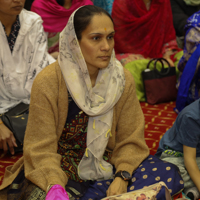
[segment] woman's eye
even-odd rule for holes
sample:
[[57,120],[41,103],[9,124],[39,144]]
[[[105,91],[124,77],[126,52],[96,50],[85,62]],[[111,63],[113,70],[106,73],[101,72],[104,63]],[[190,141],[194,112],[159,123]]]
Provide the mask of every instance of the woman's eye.
[[108,36],[108,39],[113,39],[114,36],[112,35],[113,36]]
[[99,37],[93,37],[93,40],[99,40],[101,38]]

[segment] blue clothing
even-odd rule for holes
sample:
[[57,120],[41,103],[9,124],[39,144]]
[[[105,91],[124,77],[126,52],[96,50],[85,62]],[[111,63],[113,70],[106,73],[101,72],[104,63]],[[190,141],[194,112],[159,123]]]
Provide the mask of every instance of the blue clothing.
[[200,55],[199,33],[200,23],[200,11],[198,11],[188,18],[187,23],[184,30],[186,31],[185,37],[184,55],[180,60],[178,66],[179,69],[182,73],[179,79],[178,88],[178,92],[176,102],[176,106],[175,111],[178,113],[187,105],[191,103],[197,99],[199,99],[200,79],[200,70],[196,70],[199,68],[198,63],[198,62]]
[[159,157],[161,156],[162,152],[166,150],[167,146],[168,147],[176,151],[182,152],[183,154],[183,145],[190,147],[196,148],[197,149],[196,153],[197,152],[196,156],[200,158],[200,98],[184,108],[179,114],[174,124],[164,135],[161,139],[159,145],[159,146],[155,155]]
[[[155,157],[156,156],[149,155],[133,173],[132,178],[129,185],[127,189],[128,192],[144,188],[144,187],[163,181],[167,186],[172,196],[182,191],[184,187],[184,183],[178,171],[178,169],[175,165],[171,163],[165,162]],[[95,181],[77,182],[69,180],[65,188],[67,192],[71,191],[70,192],[74,198],[74,200],[88,200],[90,199],[95,200],[99,200],[106,197],[106,192],[113,180],[112,178],[108,180],[100,181]],[[11,185],[8,190],[8,194],[7,198],[10,200],[19,199],[23,199],[23,197],[28,197],[25,199],[36,199],[45,200],[46,195],[45,191],[42,190],[27,179],[25,177],[24,170],[22,170],[15,179]],[[157,194],[156,199],[162,200],[166,200],[165,191],[165,187]],[[13,187],[17,185],[20,187]]]
[[112,7],[114,0],[94,0],[93,2],[95,6],[96,6],[100,7],[104,9],[110,14],[112,13]]
[[[141,164],[133,173],[130,185],[128,186],[127,191],[128,192],[135,190],[141,189],[145,186],[148,186],[159,182],[162,181],[166,184],[172,196],[175,194],[179,193],[183,188],[184,187],[184,183],[179,173],[178,174],[178,169],[175,165],[170,163],[166,163],[152,155],[148,155],[150,156],[141,163]],[[103,181],[95,181],[91,182],[88,189],[84,195],[79,199],[82,200],[89,200],[87,199],[99,200],[102,198],[106,197],[106,192],[113,180],[107,180]],[[165,189],[160,191],[158,195],[157,194],[156,199],[162,200],[166,200],[165,191]]]

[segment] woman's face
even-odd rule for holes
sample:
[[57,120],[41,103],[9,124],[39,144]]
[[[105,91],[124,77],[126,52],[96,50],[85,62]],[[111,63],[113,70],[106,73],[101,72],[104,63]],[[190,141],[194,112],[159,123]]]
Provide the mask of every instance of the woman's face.
[[0,15],[19,15],[24,6],[25,2],[25,0],[0,0]]
[[99,69],[102,69],[107,67],[110,61],[111,56],[114,46],[114,32],[115,34],[113,23],[109,17],[107,15],[103,14],[98,14],[100,15],[94,15],[90,23],[84,31],[83,30],[81,40],[80,39],[79,42],[82,53],[87,65],[89,72],[94,72]]

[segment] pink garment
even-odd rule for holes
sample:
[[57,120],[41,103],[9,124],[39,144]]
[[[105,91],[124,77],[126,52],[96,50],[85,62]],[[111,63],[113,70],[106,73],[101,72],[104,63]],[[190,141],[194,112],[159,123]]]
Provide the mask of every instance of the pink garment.
[[93,5],[93,4],[91,0],[72,0],[72,4],[70,8],[69,9],[65,9],[65,8],[58,4],[56,0],[34,0],[33,5],[32,3],[31,11],[35,12],[41,16],[43,20],[43,24],[45,32],[60,32],[63,30],[67,23],[70,16],[73,12],[73,11],[82,6],[87,5]]
[[47,194],[45,200],[59,200],[57,199],[62,200],[69,200],[69,197],[67,193],[63,187],[57,184],[55,185],[53,185]]

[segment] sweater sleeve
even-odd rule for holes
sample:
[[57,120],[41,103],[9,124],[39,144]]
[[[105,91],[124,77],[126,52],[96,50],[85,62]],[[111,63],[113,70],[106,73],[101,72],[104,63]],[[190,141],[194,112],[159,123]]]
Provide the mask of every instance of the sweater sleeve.
[[58,104],[59,88],[58,79],[56,76],[56,72],[52,71],[52,67],[48,66],[37,76],[33,84],[31,93],[31,97],[28,122],[24,142],[24,160],[25,174],[26,178],[46,192],[48,185],[53,184],[58,184],[64,187],[67,183],[67,176],[63,171],[60,166],[61,156],[57,152],[57,145],[59,137],[58,134]]
[[144,138],[144,118],[142,110],[137,97],[136,92],[134,80],[132,76],[129,71],[125,71],[126,79],[126,84],[124,92],[121,98],[119,103],[121,106],[117,108],[118,117],[116,135],[116,144],[113,152],[111,161],[114,165],[117,171],[123,170],[127,171],[131,174],[149,154],[149,150]]

